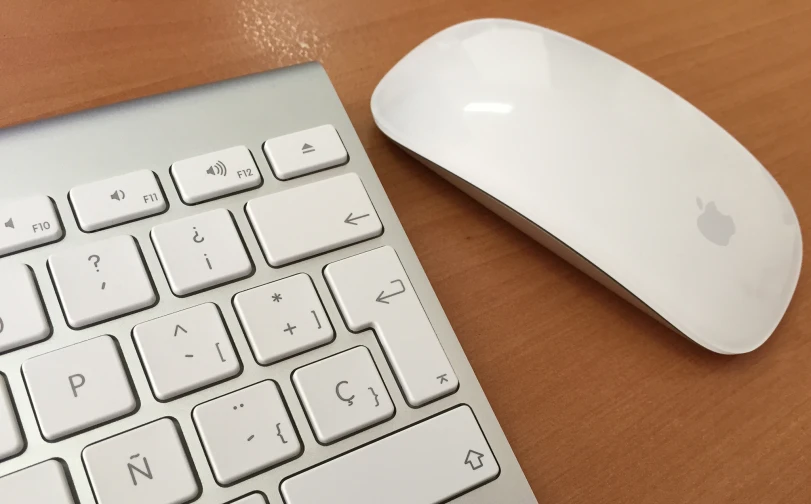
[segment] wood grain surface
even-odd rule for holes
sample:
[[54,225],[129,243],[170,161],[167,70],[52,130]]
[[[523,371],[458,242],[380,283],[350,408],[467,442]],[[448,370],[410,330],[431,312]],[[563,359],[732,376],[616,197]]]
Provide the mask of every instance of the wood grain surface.
[[418,43],[446,26],[477,17],[508,17],[544,25],[595,45],[653,76],[707,113],[748,147],[774,175],[793,201],[808,242],[811,238],[811,0],[343,0],[68,0],[3,0],[0,12],[0,125],[4,126],[311,60],[323,62],[379,174],[541,504],[552,503],[811,503],[811,276],[804,270],[792,305],[772,339],[753,354],[735,357],[715,356],[668,331],[509,226],[398,150],[375,127],[368,108],[372,89],[388,69]]

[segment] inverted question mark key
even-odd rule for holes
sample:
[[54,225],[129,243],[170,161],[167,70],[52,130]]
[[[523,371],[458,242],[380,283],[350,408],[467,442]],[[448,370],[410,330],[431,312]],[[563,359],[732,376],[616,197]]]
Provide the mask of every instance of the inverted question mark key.
[[138,244],[132,236],[120,236],[78,247],[49,256],[48,264],[68,324],[73,328],[81,328],[143,309],[155,305],[157,298],[151,280],[144,266]]

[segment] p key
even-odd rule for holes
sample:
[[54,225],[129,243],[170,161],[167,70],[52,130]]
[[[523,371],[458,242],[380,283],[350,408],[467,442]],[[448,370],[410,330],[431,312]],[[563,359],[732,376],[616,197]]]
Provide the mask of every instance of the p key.
[[454,392],[458,387],[458,380],[395,251],[391,247],[386,246],[328,265],[325,269],[325,276],[350,329],[355,332],[370,328],[374,329],[410,406],[417,407]]
[[116,342],[109,336],[102,336],[33,358],[23,364],[22,369],[42,434],[50,442],[133,412],[138,406],[121,359]]

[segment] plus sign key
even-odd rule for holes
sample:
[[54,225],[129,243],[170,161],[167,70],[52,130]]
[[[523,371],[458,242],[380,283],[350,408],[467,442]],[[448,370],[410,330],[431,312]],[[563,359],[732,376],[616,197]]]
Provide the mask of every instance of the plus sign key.
[[257,360],[261,364],[266,365],[330,342],[334,339],[334,332],[317,293],[309,276],[305,274],[299,274],[237,294],[234,300],[235,308]]

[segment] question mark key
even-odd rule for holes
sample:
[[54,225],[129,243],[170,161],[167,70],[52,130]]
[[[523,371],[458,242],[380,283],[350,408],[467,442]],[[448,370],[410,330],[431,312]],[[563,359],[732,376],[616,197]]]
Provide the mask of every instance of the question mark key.
[[158,300],[142,258],[137,241],[132,236],[118,236],[54,254],[49,257],[48,264],[68,325],[76,329],[121,316],[153,306]]

